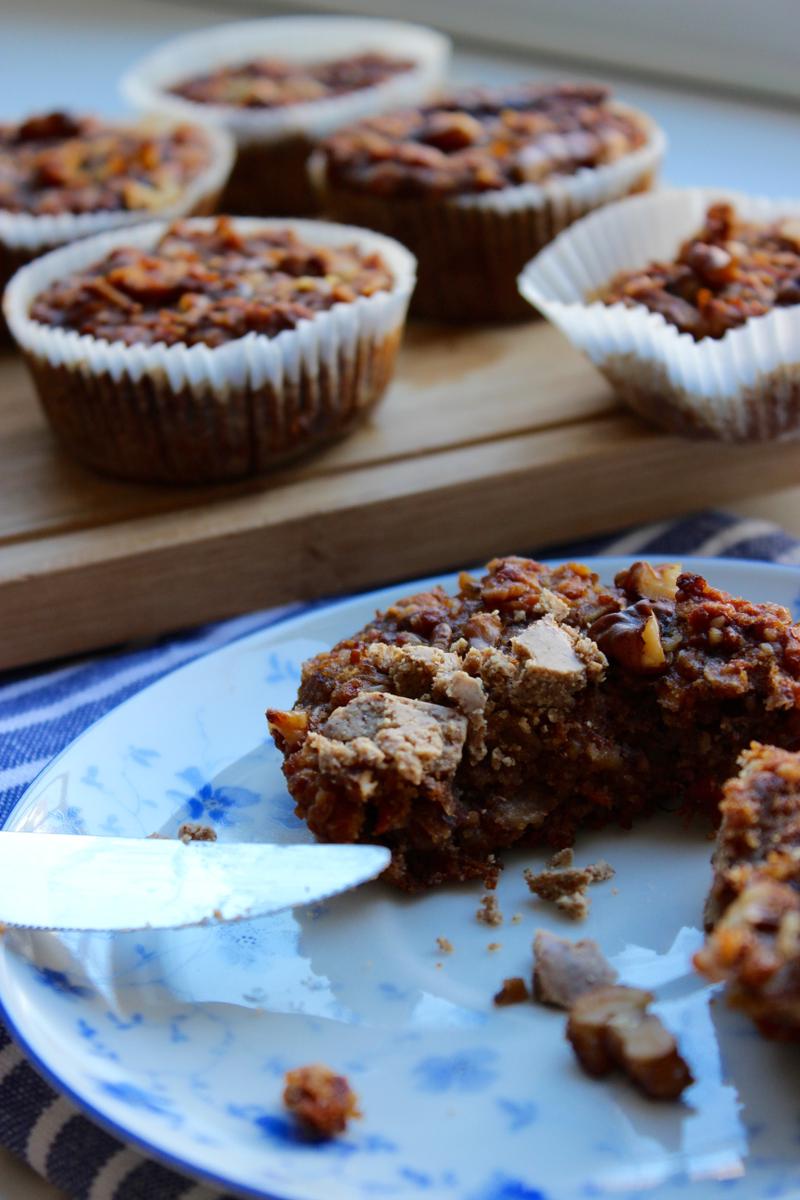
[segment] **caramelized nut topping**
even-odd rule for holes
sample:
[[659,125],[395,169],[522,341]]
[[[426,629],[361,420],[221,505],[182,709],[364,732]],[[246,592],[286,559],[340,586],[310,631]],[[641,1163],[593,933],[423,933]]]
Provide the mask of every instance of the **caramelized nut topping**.
[[211,73],[190,78],[170,87],[170,92],[194,103],[222,105],[249,108],[272,108],[327,99],[376,85],[413,68],[414,62],[374,52],[367,52],[347,57],[317,62],[300,63],[278,58],[264,58],[219,68]]
[[274,336],[321,312],[392,287],[392,276],[379,255],[363,253],[357,246],[309,246],[289,229],[266,227],[241,235],[229,218],[219,217],[209,230],[183,220],[173,224],[150,252],[134,247],[117,246],[106,258],[53,283],[32,302],[31,317],[41,323],[128,344],[202,344],[213,348],[251,333]]
[[683,244],[674,263],[653,262],[643,269],[618,273],[598,294],[606,304],[643,305],[697,340],[707,337],[720,338],[730,329],[741,325],[749,318],[765,314],[777,306],[800,304],[800,223],[795,219],[784,219],[761,225],[740,219],[731,205],[719,203],[708,207],[704,228]]
[[524,86],[495,91],[478,89],[456,95],[430,106],[378,116],[335,132],[322,146],[330,179],[345,186],[382,195],[410,196],[478,193],[575,174],[580,169],[612,162],[643,145],[647,135],[639,122],[610,104],[608,90],[597,85]]
[[143,126],[106,124],[94,118],[55,112],[32,117],[18,125],[0,124],[0,210],[39,215],[164,209],[175,202],[182,192],[211,162],[211,143],[201,127],[187,124],[158,132]]

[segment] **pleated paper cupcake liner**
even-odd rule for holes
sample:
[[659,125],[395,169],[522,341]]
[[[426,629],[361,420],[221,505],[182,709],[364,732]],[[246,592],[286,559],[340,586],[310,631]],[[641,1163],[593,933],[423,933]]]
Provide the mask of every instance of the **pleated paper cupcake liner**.
[[[415,278],[415,261],[406,249],[391,240],[365,230],[314,221],[238,219],[234,227],[246,234],[265,228],[289,228],[310,245],[356,245],[364,254],[379,252],[394,277],[393,289],[340,304],[273,337],[253,333],[214,349],[201,345],[127,345],[40,324],[28,316],[31,303],[50,283],[101,259],[117,245],[153,247],[167,227],[160,222],[99,236],[56,250],[21,269],[7,289],[3,307],[8,325],[31,370],[42,405],[57,436],[72,454],[101,471],[131,479],[187,483],[211,482],[263,473],[346,433],[375,405],[389,383]],[[209,220],[196,220],[196,227],[209,227]]]
[[[305,162],[317,141],[337,128],[368,116],[427,101],[443,84],[450,58],[451,40],[428,28],[404,22],[341,16],[302,16],[269,18],[215,27],[171,40],[133,66],[122,78],[121,87],[125,99],[140,111],[166,113],[175,118],[209,123],[229,130],[238,145],[237,161],[222,202],[226,212],[262,214],[313,212],[313,194],[306,179]],[[372,86],[326,99],[268,109],[196,103],[171,93],[169,87],[193,76],[260,57],[275,57],[301,63],[368,52],[381,52],[416,63],[413,68]]]
[[585,218],[564,232],[523,269],[519,279],[520,293],[554,323],[606,376],[621,398],[640,414],[674,433],[732,441],[765,440],[800,436],[800,306],[778,308],[728,331],[721,339],[706,338],[698,342],[643,306],[607,305],[590,299],[620,271],[644,267],[653,260],[673,260],[682,242],[702,228],[708,206],[719,201],[732,202],[741,218],[766,224],[782,217],[800,217],[800,201],[748,196],[719,189],[669,189],[625,199]]
[[309,162],[309,174],[326,216],[366,225],[396,238],[412,250],[419,261],[419,280],[411,308],[415,314],[435,319],[469,321],[507,321],[530,317],[530,308],[519,294],[516,278],[525,263],[570,224],[588,212],[630,193],[647,189],[654,183],[666,148],[665,135],[649,116],[617,104],[616,108],[632,115],[647,130],[647,141],[641,148],[611,164],[582,169],[572,176],[445,200],[384,197],[329,181],[323,153],[317,150]]

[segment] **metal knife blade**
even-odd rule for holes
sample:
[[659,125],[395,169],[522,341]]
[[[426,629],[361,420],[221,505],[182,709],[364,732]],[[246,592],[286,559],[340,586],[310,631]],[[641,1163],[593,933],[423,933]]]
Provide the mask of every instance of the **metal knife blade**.
[[252,843],[184,842],[178,840],[0,832],[0,924],[52,930],[117,931],[173,928],[251,918],[325,899],[376,877],[390,862],[390,853],[385,847],[365,845],[283,845]]

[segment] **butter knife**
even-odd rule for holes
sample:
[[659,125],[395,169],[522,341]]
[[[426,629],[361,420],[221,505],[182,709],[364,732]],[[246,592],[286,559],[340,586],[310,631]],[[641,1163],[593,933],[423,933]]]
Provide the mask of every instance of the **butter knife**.
[[146,839],[56,834],[0,832],[0,924],[51,930],[114,931],[173,928],[248,919],[323,900],[378,876],[390,862],[390,853],[385,847],[365,845],[282,845],[259,843],[183,842],[177,839]]

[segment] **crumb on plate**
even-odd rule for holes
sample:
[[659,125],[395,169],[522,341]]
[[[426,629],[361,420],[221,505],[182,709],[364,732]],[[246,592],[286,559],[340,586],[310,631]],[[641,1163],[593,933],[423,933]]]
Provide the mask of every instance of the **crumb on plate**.
[[339,1075],[323,1064],[314,1064],[290,1070],[286,1073],[283,1100],[285,1106],[305,1132],[318,1139],[329,1139],[345,1131],[349,1119],[360,1117],[357,1098],[345,1076]]

